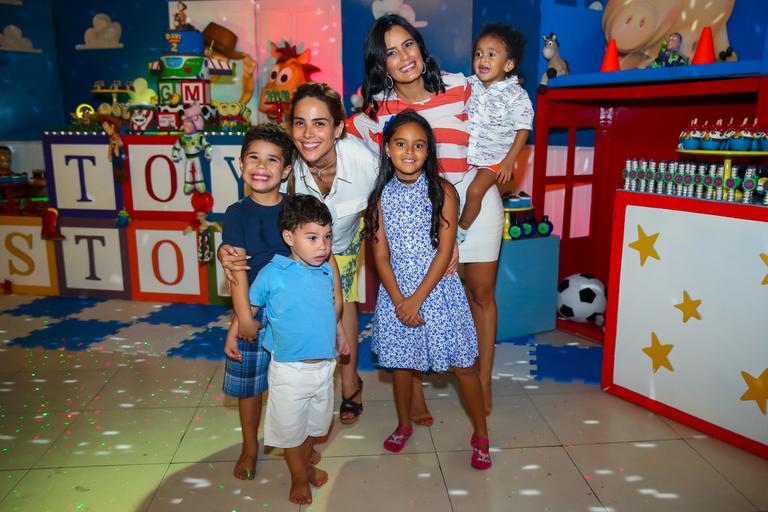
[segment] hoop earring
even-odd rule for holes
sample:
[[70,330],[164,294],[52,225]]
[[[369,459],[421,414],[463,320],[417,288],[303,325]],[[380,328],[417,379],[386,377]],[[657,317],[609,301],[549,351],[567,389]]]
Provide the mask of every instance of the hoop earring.
[[385,77],[385,85],[387,88],[388,89],[393,89],[394,87],[394,82],[391,76],[387,73]]
[[421,75],[423,76],[425,75],[427,70],[427,66],[426,62],[422,63],[424,64],[423,69]]

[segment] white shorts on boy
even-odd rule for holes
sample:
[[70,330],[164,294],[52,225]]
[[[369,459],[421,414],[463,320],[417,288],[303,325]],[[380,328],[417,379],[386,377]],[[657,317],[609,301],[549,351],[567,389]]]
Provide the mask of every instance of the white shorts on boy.
[[333,375],[337,361],[329,359],[316,363],[294,362],[277,362],[273,358],[269,365],[268,382],[269,395],[264,426],[264,445],[280,448],[293,448],[302,444],[308,436],[319,437],[327,434],[332,421],[334,404],[333,387]]

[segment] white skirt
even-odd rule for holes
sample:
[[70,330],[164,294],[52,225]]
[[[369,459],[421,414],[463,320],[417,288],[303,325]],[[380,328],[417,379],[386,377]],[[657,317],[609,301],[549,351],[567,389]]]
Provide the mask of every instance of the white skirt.
[[[459,245],[459,263],[465,263],[498,261],[504,222],[504,214],[502,202],[498,189],[495,185],[489,188],[483,198],[480,211],[476,219],[468,231],[465,241]],[[477,173],[477,169],[471,169],[465,175],[463,180],[455,184],[460,200],[460,215],[465,204],[467,189]]]

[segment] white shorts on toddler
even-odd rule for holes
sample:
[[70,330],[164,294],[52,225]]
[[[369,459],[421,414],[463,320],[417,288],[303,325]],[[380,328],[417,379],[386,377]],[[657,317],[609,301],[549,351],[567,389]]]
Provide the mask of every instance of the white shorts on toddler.
[[302,444],[308,436],[319,437],[327,434],[332,421],[334,401],[333,390],[333,375],[337,361],[330,359],[316,363],[294,362],[278,362],[272,359],[269,366],[268,379],[269,394],[264,427],[264,443],[269,446],[280,448],[293,448]]

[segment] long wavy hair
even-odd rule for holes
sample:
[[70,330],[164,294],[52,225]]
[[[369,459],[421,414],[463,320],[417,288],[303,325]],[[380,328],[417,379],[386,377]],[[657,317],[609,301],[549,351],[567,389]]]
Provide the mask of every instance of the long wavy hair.
[[434,93],[445,92],[446,88],[441,76],[442,72],[437,61],[429,52],[422,36],[406,19],[399,15],[393,14],[388,14],[377,19],[370,29],[365,40],[364,49],[365,78],[362,87],[363,103],[363,111],[368,113],[372,119],[376,120],[379,106],[372,98],[378,93],[385,92],[385,101],[390,93],[385,81],[387,73],[386,69],[387,51],[385,40],[385,34],[394,26],[399,26],[406,30],[418,45],[425,67],[425,71],[423,77],[425,90]]
[[423,129],[427,137],[427,156],[422,171],[427,181],[428,187],[428,194],[432,207],[430,233],[430,240],[433,248],[438,248],[441,223],[447,221],[442,214],[445,198],[444,179],[440,177],[440,171],[436,151],[436,141],[431,127],[423,117],[414,111],[410,110],[405,110],[388,122],[384,129],[380,157],[380,171],[373,191],[369,197],[368,204],[364,216],[364,230],[362,235],[365,239],[376,240],[376,233],[379,227],[378,205],[385,187],[390,180],[396,179],[394,165],[386,153],[385,148],[400,127],[410,123],[416,124]]

